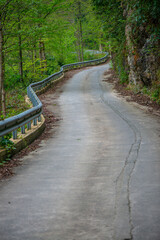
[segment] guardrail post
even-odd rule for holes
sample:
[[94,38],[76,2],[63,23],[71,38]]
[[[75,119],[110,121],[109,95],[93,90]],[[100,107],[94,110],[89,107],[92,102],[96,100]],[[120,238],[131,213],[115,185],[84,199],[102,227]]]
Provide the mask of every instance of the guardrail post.
[[27,130],[30,130],[31,128],[31,120],[28,124],[27,122]]
[[36,126],[37,124],[37,119],[36,117],[33,121],[33,125]]
[[15,130],[11,133],[13,134],[13,139],[17,139],[17,130]]
[[21,133],[24,134],[25,134],[25,125],[21,127]]
[[41,114],[38,118],[38,122],[41,122]]

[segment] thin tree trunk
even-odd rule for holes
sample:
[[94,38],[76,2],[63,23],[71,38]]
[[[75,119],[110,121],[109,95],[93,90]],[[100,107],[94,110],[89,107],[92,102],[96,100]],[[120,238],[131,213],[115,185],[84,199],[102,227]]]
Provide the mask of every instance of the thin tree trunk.
[[35,72],[34,61],[34,50],[32,48],[31,52],[32,64],[32,72],[34,73]]
[[77,58],[80,63],[81,59],[80,48],[79,37],[79,29],[77,29],[76,33],[75,31],[75,36],[76,40],[75,43],[77,55]]
[[76,46],[77,56],[79,61],[83,61],[83,36],[82,21],[82,14],[81,3],[82,2],[78,1],[76,3],[76,14],[75,14],[77,25],[76,24],[77,30],[75,33],[76,39]]
[[40,68],[42,73],[43,71],[43,67],[42,60],[43,62],[42,53],[42,43],[43,42],[39,41],[39,52],[40,64]]
[[102,46],[102,33],[100,31],[99,38],[99,51],[102,52],[103,51]]
[[45,47],[44,42],[40,40],[39,43],[39,55],[40,59],[41,69],[42,73],[45,71],[43,70],[47,68],[46,60]]
[[23,81],[23,60],[22,45],[22,40],[20,30],[21,32],[21,27],[20,16],[18,12],[18,32],[19,30],[18,38],[19,42],[18,40],[19,50],[19,69],[20,79],[22,83]]
[[75,31],[75,39],[76,37],[75,44],[75,48],[77,56],[77,61],[80,61],[79,58],[78,43],[78,39],[77,41],[78,37],[77,39],[77,33]]
[[80,49],[81,57],[81,61],[83,61],[83,37],[82,32],[83,34],[82,27],[82,23],[81,18],[79,23],[80,27]]
[[33,49],[34,53],[32,54],[34,54],[33,58],[34,64],[34,72],[36,75],[36,65],[37,55],[36,46],[36,42],[34,45],[34,51]]
[[99,51],[102,52],[102,45],[100,41],[99,46]]
[[79,19],[79,40],[80,46],[79,44],[80,50],[80,56],[82,62],[83,60],[83,37],[82,22],[82,14],[81,7],[81,3],[79,0],[78,5]]
[[99,51],[102,52],[103,50],[103,46],[102,42],[103,36],[103,31],[101,27],[101,30],[99,34]]
[[80,63],[81,59],[81,51],[80,46],[79,35],[79,31],[78,29],[77,38],[77,50],[78,60]]
[[1,19],[0,20],[0,114],[6,115],[4,114],[6,114],[5,109],[5,97],[4,82],[4,51],[3,47],[4,43],[3,36],[3,29]]
[[5,95],[4,85],[3,84],[2,91],[2,112],[5,117],[6,114],[6,108]]
[[47,62],[46,57],[45,46],[44,42],[42,42],[43,48],[42,47],[43,51],[42,52],[43,56],[44,68],[47,69]]

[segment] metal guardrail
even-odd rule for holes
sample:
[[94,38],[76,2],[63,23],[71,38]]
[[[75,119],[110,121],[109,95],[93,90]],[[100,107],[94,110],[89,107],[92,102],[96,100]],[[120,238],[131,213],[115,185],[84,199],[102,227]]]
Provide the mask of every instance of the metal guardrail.
[[71,69],[84,67],[102,63],[106,61],[108,58],[108,53],[105,57],[98,59],[87,61],[69,64],[62,66],[59,72],[55,73],[54,74],[39,82],[37,82],[30,84],[27,88],[27,94],[29,98],[33,105],[33,107],[32,108],[12,117],[10,117],[4,120],[0,121],[0,137],[4,137],[7,134],[12,132],[13,134],[13,139],[17,139],[17,130],[21,128],[21,133],[25,135],[25,127],[27,124],[27,130],[31,129],[31,124],[33,121],[33,125],[37,125],[37,121],[41,121],[42,108],[42,104],[37,95],[36,96],[36,91],[40,90],[47,86],[49,84],[62,76],[63,76],[64,72]]

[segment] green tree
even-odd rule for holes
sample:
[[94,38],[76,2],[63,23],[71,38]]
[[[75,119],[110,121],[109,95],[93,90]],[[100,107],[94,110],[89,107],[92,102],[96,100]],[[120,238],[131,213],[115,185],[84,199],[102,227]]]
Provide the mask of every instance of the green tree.
[[0,114],[6,115],[5,114],[5,91],[4,87],[5,73],[5,47],[8,36],[7,35],[7,30],[8,25],[7,23],[11,20],[13,12],[13,4],[14,0],[1,0],[0,3]]

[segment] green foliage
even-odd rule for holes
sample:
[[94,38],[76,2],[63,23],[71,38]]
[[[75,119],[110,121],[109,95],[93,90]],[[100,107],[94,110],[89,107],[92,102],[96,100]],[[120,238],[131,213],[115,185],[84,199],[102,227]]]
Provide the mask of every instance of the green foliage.
[[125,53],[123,53],[123,45],[120,47],[119,45],[119,51],[116,52],[114,56],[114,68],[116,71],[119,77],[120,82],[121,84],[128,83],[128,74],[126,66],[125,55]]
[[142,90],[140,85],[138,84],[136,85],[132,83],[130,83],[127,87],[127,88],[125,89],[130,90],[135,94],[140,94]]
[[[26,94],[26,89],[20,88],[17,88],[7,91],[6,96],[6,114],[5,118],[13,116],[18,114],[30,108],[30,106],[25,102],[25,98],[24,97]],[[0,119],[1,121],[2,119],[2,118]]]
[[90,50],[84,50],[84,61],[97,59],[100,58],[104,57],[106,55],[103,53],[98,52],[100,51]]
[[126,68],[125,57],[126,59],[125,42],[125,22],[126,24],[125,18],[123,13],[123,9],[121,6],[121,1],[113,0],[93,0],[94,7],[97,13],[100,17],[102,19],[103,27],[105,34],[106,41],[105,42],[105,50],[111,53],[113,66],[119,76],[121,84],[128,81],[128,73]]
[[160,1],[158,0],[151,0],[153,1],[147,0],[131,0],[133,1],[128,1],[128,5],[131,9],[135,9],[134,10],[132,14],[132,18],[131,18],[133,22],[135,22],[139,25],[146,23],[155,24],[153,25],[157,25],[159,24],[160,8]]
[[152,89],[151,95],[151,99],[155,101],[160,104],[160,85],[159,87],[153,90]]
[[129,84],[127,88],[127,89],[131,90],[134,94],[142,94],[146,95],[152,100],[158,103],[159,105],[160,103],[160,86],[156,86],[156,85],[152,87],[148,87],[146,86],[142,87],[141,85],[137,84],[138,85],[130,84]]
[[149,40],[145,49],[144,50],[146,54],[157,54],[158,48],[159,50],[158,44],[157,44],[160,38],[160,27],[159,29],[160,23],[160,17],[159,19],[160,13],[160,1],[158,0],[149,1],[149,0],[133,0],[128,3],[128,7],[130,10],[130,14],[127,18],[127,21],[130,25],[132,29],[132,41],[136,49],[143,47],[147,39]]
[[150,95],[150,89],[148,87],[144,86],[141,91],[142,93],[146,95]]
[[0,116],[0,120],[4,120],[5,118],[5,117],[2,113]]
[[160,82],[160,67],[157,71],[157,80],[159,84]]
[[122,69],[121,67],[119,75],[120,77],[120,82],[121,84],[128,83],[128,75],[124,68],[123,67],[122,65]]
[[0,161],[0,165],[3,165],[7,162],[5,161],[9,161],[11,157],[11,153],[13,149],[14,150],[15,149],[14,144],[10,139],[12,136],[12,134],[8,134],[6,135],[2,138],[0,138],[0,147],[4,148],[5,150],[6,148],[7,153],[6,160],[5,160],[1,162]]
[[[116,51],[119,45],[114,43],[121,43],[123,40],[125,36],[125,32],[124,34],[125,28],[125,19],[123,15],[123,10],[121,7],[121,1],[113,0],[93,0],[93,3],[97,12],[102,20],[103,24],[103,28],[105,29],[106,39],[110,41],[111,45],[113,40],[114,44],[114,50]],[[115,48],[116,46],[116,50]]]
[[[102,37],[103,33],[101,21],[97,21],[91,5],[91,0],[84,1],[82,0],[77,1],[73,0],[66,1],[62,0],[55,0],[51,1],[45,0],[13,0],[8,2],[5,8],[3,23],[5,33],[4,35],[5,67],[5,80],[4,82],[5,90],[9,91],[10,90],[17,86],[21,88],[26,87],[29,83],[41,80],[60,69],[58,68],[65,64],[78,61],[76,52],[77,37],[80,37],[77,34],[78,28],[76,19],[82,19],[82,24],[83,36],[82,43],[84,48],[89,47],[96,49],[98,48],[99,42],[103,42]],[[81,3],[81,16],[79,16],[77,7],[79,2]],[[6,1],[1,1],[0,6],[4,7]],[[23,73],[20,72],[20,62],[21,62]],[[20,49],[23,55],[20,58]],[[40,42],[43,44],[40,46]]]

